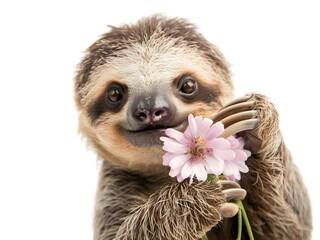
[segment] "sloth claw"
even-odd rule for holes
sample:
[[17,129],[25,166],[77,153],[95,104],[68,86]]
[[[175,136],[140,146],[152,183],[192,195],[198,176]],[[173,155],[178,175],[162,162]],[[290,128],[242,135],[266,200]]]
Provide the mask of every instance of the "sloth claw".
[[252,130],[257,127],[259,121],[257,116],[257,112],[258,111],[254,110],[256,104],[255,101],[249,100],[253,97],[250,94],[243,97],[234,100],[222,108],[213,118],[213,122],[217,122],[220,121],[224,124],[225,130],[219,137],[226,138],[240,132],[245,131]]
[[238,206],[236,204],[232,203],[225,203],[221,205],[220,211],[219,211],[223,218],[230,218],[234,216],[238,213]]
[[258,119],[247,119],[249,120],[245,120],[235,123],[232,125],[226,128],[225,131],[218,137],[227,138],[235,134],[243,131],[252,130],[256,127],[259,121]]
[[248,94],[244,96],[233,100],[229,102],[229,103],[224,106],[225,108],[230,106],[233,105],[244,102],[248,101],[253,95],[254,94]]
[[237,182],[228,180],[219,180],[218,183],[220,183],[222,187],[223,191],[224,189],[237,188],[241,188],[241,187]]
[[225,203],[220,206],[219,211],[222,217],[225,218],[230,218],[234,216],[238,213],[238,206],[232,202],[228,202],[229,201],[242,200],[246,197],[246,190],[242,189],[240,185],[236,182],[228,180],[220,180],[217,182],[221,185],[222,189],[222,193],[225,198],[227,202]]
[[245,197],[247,192],[246,191],[246,190],[239,188],[234,188],[230,189],[222,190],[222,192],[224,195],[227,201],[236,200],[243,200]]
[[247,111],[236,113],[221,120],[225,128],[228,128],[229,126],[234,124],[234,123],[249,119],[252,119],[256,117],[257,115],[257,111],[255,110],[249,110],[251,111]]
[[255,105],[255,103],[254,101],[250,101],[248,102],[244,102],[238,103],[234,105],[229,106],[222,109],[214,116],[213,121],[213,122],[217,122],[220,121],[225,118],[239,112],[244,111],[252,110]]

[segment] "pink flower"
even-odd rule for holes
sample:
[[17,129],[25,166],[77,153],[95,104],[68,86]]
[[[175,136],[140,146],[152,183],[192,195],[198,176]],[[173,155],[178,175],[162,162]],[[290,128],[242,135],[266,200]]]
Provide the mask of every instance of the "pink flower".
[[228,179],[234,181],[236,180],[234,179],[240,180],[241,178],[240,172],[247,173],[250,169],[245,165],[245,161],[251,156],[251,152],[247,150],[244,149],[245,142],[243,138],[242,137],[236,138],[235,136],[231,136],[226,139],[228,140],[230,144],[230,148],[235,154],[235,158],[232,160],[225,160],[225,166],[223,171],[223,175]]
[[[213,174],[217,176],[223,173],[229,179],[240,179],[240,175],[239,171],[245,172],[249,171],[247,167],[244,163],[247,158],[249,151],[243,150],[244,142],[242,138],[237,139],[233,136],[226,139],[217,137],[222,134],[224,130],[224,125],[220,122],[213,124],[212,120],[198,116],[194,117],[191,113],[188,117],[189,125],[183,134],[182,133],[171,128],[167,129],[165,133],[169,137],[162,137],[160,138],[164,143],[163,149],[168,152],[163,155],[163,165],[172,167],[169,176],[176,177],[179,182],[181,182],[190,176],[190,185],[192,182],[195,175],[199,181],[205,181],[207,178],[207,174]],[[246,156],[244,161],[244,155]]]
[[182,133],[173,129],[167,129],[165,133],[171,138],[163,137],[160,138],[164,143],[163,149],[168,152],[163,157],[163,165],[172,167],[169,175],[172,177],[176,177],[179,182],[183,181],[186,178],[190,177],[190,183],[192,183],[194,174],[200,181],[206,181],[208,172],[210,174],[220,175],[223,171],[224,167],[224,159],[226,158],[230,159],[234,158],[234,153],[230,149],[230,143],[225,139],[221,138],[217,138],[224,130],[223,123],[217,123],[212,125],[213,121],[205,117],[204,119],[200,116],[194,117],[191,113],[188,117],[189,127]]

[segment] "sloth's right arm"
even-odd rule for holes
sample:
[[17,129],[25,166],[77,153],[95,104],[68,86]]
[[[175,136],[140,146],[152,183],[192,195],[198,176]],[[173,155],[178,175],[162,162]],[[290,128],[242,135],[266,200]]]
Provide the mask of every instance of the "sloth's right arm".
[[222,218],[219,209],[222,204],[226,201],[222,195],[221,188],[217,183],[211,184],[202,184],[190,185],[186,182],[181,183],[175,182],[166,185],[160,190],[151,195],[145,203],[135,208],[132,214],[128,216],[119,228],[116,239],[124,239],[128,240],[141,239],[182,239],[186,240],[191,239],[200,239],[205,233],[205,231],[216,225]]
[[[191,239],[199,239],[210,229],[231,212],[230,203],[226,203],[227,200],[234,199],[242,195],[241,198],[245,196],[245,191],[241,189],[229,189],[236,187],[227,182],[223,184],[217,183],[205,184],[207,183],[197,183],[190,185],[186,182],[180,183],[174,181],[165,185],[159,190],[149,196],[146,192],[145,180],[140,177],[128,174],[120,170],[110,169],[106,167],[102,169],[100,183],[97,195],[96,211],[94,225],[94,240],[125,239],[131,240],[140,239],[182,239],[186,240]],[[231,190],[227,195],[227,190]],[[231,213],[233,216],[236,212]]]

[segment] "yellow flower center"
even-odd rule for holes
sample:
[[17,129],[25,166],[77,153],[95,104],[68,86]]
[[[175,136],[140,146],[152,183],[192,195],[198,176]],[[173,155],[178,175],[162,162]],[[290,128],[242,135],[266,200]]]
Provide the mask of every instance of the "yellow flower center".
[[207,140],[203,140],[200,136],[198,136],[193,139],[191,139],[190,147],[190,151],[187,152],[187,154],[190,154],[190,158],[196,163],[202,162],[205,160],[205,156],[207,152],[208,153],[211,155],[212,150],[207,144]]

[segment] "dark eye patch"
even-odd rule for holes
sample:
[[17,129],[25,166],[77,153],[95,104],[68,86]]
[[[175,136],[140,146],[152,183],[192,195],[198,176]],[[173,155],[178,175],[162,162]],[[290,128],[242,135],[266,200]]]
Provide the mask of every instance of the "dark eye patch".
[[212,86],[201,83],[198,82],[198,92],[194,99],[192,100],[193,102],[197,101],[204,102],[208,104],[212,102],[219,102],[219,95],[221,95],[220,91],[218,89],[214,89]]
[[123,89],[126,94],[123,95],[121,101],[121,103],[115,107],[111,107],[107,105],[105,100],[106,92],[109,88],[108,86],[106,89],[97,100],[90,105],[87,110],[88,115],[93,123],[103,114],[107,112],[116,113],[120,111],[126,102],[128,98],[128,94],[127,88],[126,86],[122,86]]
[[94,103],[89,107],[87,111],[90,118],[92,122],[94,122],[104,113],[108,110],[103,97],[101,98],[100,96],[99,100]]

